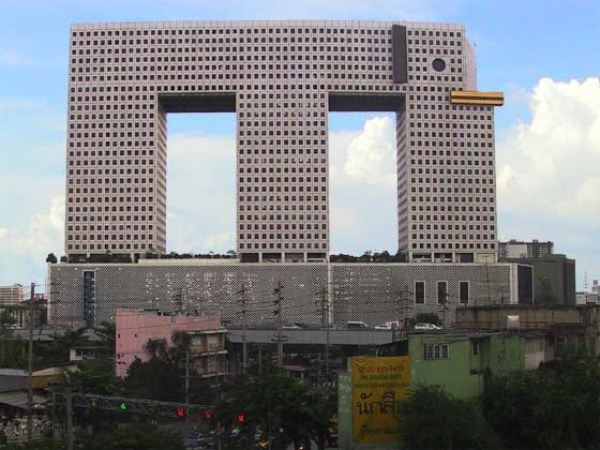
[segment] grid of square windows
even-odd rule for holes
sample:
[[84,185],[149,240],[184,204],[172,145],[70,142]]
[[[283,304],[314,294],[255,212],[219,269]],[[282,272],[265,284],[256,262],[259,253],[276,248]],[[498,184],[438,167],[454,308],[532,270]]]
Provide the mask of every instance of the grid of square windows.
[[[470,51],[462,26],[411,23],[407,28],[407,84],[393,83],[391,22],[290,22],[203,22],[75,25],[71,32],[70,62],[66,253],[166,251],[166,122],[160,99],[162,94],[232,92],[236,95],[237,129],[237,235],[239,251],[329,251],[328,92],[406,92],[406,107],[397,113],[399,249],[409,252],[445,252],[494,250],[496,235],[493,110],[488,106],[450,105],[449,91],[470,88]],[[443,72],[435,72],[430,65],[435,58],[443,58],[446,64]]]

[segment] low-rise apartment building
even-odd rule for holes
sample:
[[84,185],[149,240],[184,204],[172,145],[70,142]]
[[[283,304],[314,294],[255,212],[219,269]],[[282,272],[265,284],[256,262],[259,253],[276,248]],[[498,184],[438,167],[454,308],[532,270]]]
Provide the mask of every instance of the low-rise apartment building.
[[168,345],[172,345],[172,336],[174,332],[179,331],[187,332],[191,336],[190,359],[190,364],[202,377],[223,376],[226,372],[226,354],[225,345],[226,329],[222,327],[220,316],[206,316],[197,314],[181,315],[170,313],[165,313],[155,310],[138,310],[118,309],[116,315],[116,358],[115,371],[117,376],[125,377],[129,367],[137,357],[145,362],[149,357],[145,350],[146,343],[152,339],[165,339]]

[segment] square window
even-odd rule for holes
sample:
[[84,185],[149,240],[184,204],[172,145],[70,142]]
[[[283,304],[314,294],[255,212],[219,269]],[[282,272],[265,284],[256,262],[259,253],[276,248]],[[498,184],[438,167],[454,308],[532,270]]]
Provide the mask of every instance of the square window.
[[425,282],[423,281],[416,281],[415,284],[415,303],[418,304],[424,304],[425,302]]
[[467,281],[460,281],[459,284],[459,300],[461,304],[467,304],[469,301],[469,282]]

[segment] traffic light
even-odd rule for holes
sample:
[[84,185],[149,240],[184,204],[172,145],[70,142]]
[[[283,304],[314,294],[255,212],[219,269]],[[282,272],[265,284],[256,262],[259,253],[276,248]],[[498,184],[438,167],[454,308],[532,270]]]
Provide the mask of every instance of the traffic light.
[[208,410],[204,410],[203,414],[203,418],[207,420],[212,419],[213,415],[212,411]]
[[178,407],[176,410],[176,414],[178,418],[185,418],[185,409],[181,407]]
[[98,405],[98,400],[96,399],[91,399],[90,401],[90,405],[92,408],[96,408]]
[[242,424],[246,421],[246,417],[244,413],[238,413],[237,415],[237,419],[238,423]]
[[126,402],[122,402],[119,404],[119,408],[121,411],[125,411],[127,409],[127,405]]

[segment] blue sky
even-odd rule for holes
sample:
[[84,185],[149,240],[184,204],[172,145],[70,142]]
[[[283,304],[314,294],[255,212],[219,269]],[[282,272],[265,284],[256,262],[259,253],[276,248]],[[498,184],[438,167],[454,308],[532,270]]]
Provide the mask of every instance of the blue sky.
[[[496,113],[499,228],[499,238],[554,240],[555,250],[577,259],[577,286],[582,289],[585,272],[590,280],[600,277],[599,235],[600,209],[595,203],[600,191],[600,83],[598,79],[600,1],[499,1],[305,0],[301,2],[224,0],[220,2],[197,0],[101,0],[1,0],[0,25],[0,186],[5,194],[0,197],[0,284],[44,282],[46,253],[62,254],[68,47],[68,32],[70,23],[115,21],[245,19],[356,19],[463,23],[477,50],[479,90],[504,90],[507,104]],[[234,247],[234,170],[233,115],[170,115],[169,120],[169,249],[181,251],[223,251]],[[332,251],[396,250],[394,187],[389,181],[389,156],[393,149],[393,120],[392,116],[334,114],[330,115],[332,175]],[[369,152],[380,155],[379,163],[365,169],[365,173],[352,172],[349,168]],[[197,167],[211,168],[198,177]]]

